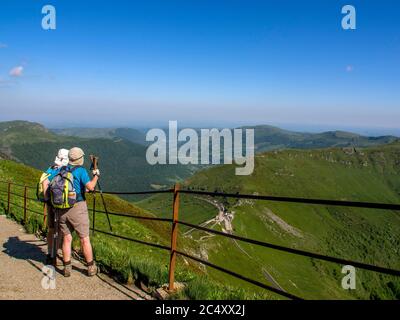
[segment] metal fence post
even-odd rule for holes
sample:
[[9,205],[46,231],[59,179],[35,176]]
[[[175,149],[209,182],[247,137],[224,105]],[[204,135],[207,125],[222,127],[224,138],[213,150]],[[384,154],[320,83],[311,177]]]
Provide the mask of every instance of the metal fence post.
[[24,223],[26,226],[27,220],[27,186],[25,186],[24,189]]
[[173,217],[171,235],[171,250],[170,255],[169,278],[169,288],[167,288],[171,291],[174,290],[174,277],[175,273],[176,255],[176,249],[178,233],[178,225],[177,220],[178,222],[179,206],[179,184],[174,185],[173,211]]
[[95,224],[96,208],[96,194],[94,191],[93,196],[93,206],[92,211],[93,209],[92,220],[92,235],[94,235],[95,231]]
[[11,189],[11,182],[8,182],[8,199],[7,210],[7,214],[10,214],[10,205]]

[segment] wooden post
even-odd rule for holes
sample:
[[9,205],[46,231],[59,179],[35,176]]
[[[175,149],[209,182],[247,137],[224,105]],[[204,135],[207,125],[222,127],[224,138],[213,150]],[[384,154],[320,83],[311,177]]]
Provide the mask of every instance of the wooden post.
[[24,223],[26,226],[27,220],[27,186],[25,186],[24,189]]
[[94,235],[95,231],[95,224],[96,208],[96,194],[94,191],[93,196],[93,206],[92,223],[92,235]]
[[8,185],[8,201],[7,210],[7,214],[10,214],[10,205],[11,189],[11,182],[9,182]]
[[178,225],[177,220],[178,222],[179,204],[179,184],[174,185],[173,211],[173,218],[171,236],[171,249],[170,256],[169,279],[169,291],[173,291],[174,289],[174,279],[176,259],[176,249],[178,233]]

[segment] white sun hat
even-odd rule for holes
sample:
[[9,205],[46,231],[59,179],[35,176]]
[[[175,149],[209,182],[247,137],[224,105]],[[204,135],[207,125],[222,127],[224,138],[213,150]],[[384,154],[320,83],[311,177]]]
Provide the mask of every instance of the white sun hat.
[[60,149],[54,161],[57,166],[67,166],[69,162],[69,158],[68,156],[69,150],[65,149]]

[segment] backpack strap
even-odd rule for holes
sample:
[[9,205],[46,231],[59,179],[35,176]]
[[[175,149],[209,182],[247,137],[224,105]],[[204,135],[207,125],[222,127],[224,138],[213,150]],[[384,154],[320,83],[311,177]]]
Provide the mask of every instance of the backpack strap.
[[67,171],[68,169],[68,167],[67,166],[63,166],[61,167],[60,167],[57,174],[56,175],[56,176],[61,175],[62,175],[63,170],[64,171]]
[[74,167],[70,169],[71,174],[72,173],[77,169],[83,167],[81,166],[74,166]]

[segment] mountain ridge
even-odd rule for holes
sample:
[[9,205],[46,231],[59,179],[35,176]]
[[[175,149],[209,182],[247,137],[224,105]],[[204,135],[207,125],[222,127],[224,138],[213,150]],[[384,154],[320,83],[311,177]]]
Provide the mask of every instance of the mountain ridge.
[[[175,166],[151,165],[146,162],[146,147],[123,138],[114,139],[100,138],[85,138],[57,135],[38,123],[18,121],[0,123],[0,153],[5,157],[33,167],[40,170],[44,170],[51,165],[57,152],[61,148],[71,148],[77,145],[83,149],[87,157],[91,154],[95,154],[100,157],[100,164],[104,182],[103,188],[121,191],[134,191],[151,189],[152,184],[170,185],[191,175],[193,168],[181,165]],[[85,165],[88,169],[90,164],[86,161]]]

